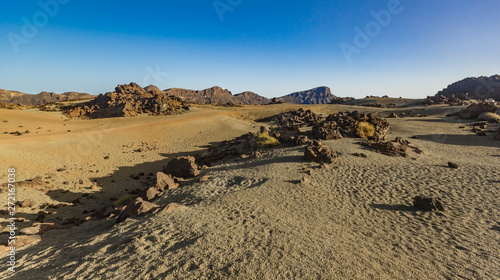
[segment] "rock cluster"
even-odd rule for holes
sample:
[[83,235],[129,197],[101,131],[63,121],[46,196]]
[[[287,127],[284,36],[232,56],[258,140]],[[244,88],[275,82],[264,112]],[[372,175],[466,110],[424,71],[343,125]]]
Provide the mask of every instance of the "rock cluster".
[[215,146],[211,146],[207,151],[201,154],[196,155],[196,160],[200,165],[204,165],[211,166],[212,163],[220,161],[229,157],[235,157],[240,156],[253,151],[257,143],[257,139],[253,133],[248,133],[235,138],[230,140],[222,141],[219,145]]
[[408,157],[408,148],[414,149],[418,153],[422,153],[422,151],[416,147],[411,144],[410,142],[399,137],[392,141],[374,141],[370,140],[359,143],[362,145],[371,148],[377,152],[390,156],[395,156]]
[[328,116],[325,121],[315,125],[313,128],[313,135],[318,138],[323,140],[338,139],[345,137],[355,138],[358,137],[356,132],[359,122],[366,122],[372,124],[375,129],[374,135],[368,138],[376,142],[386,140],[386,135],[390,125],[388,121],[377,117],[372,114],[366,114],[362,112],[354,111],[352,112],[341,112]]
[[188,109],[188,105],[179,98],[172,96],[168,96],[158,91],[156,87],[147,87],[149,92],[134,83],[127,85],[120,85],[115,88],[115,92],[110,92],[100,96],[88,102],[80,104],[75,107],[64,108],[65,112],[69,117],[76,118],[92,118],[123,117],[133,117],[139,114],[162,115],[169,115],[182,113],[184,110]]
[[321,116],[316,114],[310,110],[304,110],[303,108],[297,109],[299,110],[285,112],[283,113],[259,120],[261,122],[275,122],[278,126],[283,127],[295,127],[310,126],[315,124],[321,120]]
[[323,145],[321,141],[317,140],[315,141],[314,141],[306,148],[304,157],[307,161],[319,163],[333,163],[338,156],[338,155],[327,146]]
[[456,116],[463,119],[475,119],[484,113],[494,113],[498,109],[495,105],[484,102],[485,103],[480,103],[471,105],[465,109],[453,114],[448,115],[450,116]]

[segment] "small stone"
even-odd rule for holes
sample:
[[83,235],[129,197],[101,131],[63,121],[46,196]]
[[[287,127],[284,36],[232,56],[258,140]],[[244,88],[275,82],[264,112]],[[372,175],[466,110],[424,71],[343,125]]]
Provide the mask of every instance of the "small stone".
[[448,162],[448,167],[455,169],[458,169],[459,167],[457,164],[452,162]]
[[415,207],[421,210],[428,211],[436,210],[441,211],[445,211],[444,206],[441,200],[442,199],[437,198],[418,196],[417,196],[413,198],[413,203]]
[[203,175],[205,176],[201,176],[199,179],[199,183],[200,182],[208,181],[209,179],[210,178],[206,175]]
[[31,207],[32,205],[32,203],[30,199],[26,199],[20,203],[20,207],[24,208],[25,207]]
[[150,187],[150,189],[149,187],[145,194],[145,199],[148,201],[150,201],[157,197],[158,193],[159,194],[158,190],[154,187]]
[[307,178],[308,177],[303,177],[301,180],[301,184],[307,184],[311,183],[311,179]]

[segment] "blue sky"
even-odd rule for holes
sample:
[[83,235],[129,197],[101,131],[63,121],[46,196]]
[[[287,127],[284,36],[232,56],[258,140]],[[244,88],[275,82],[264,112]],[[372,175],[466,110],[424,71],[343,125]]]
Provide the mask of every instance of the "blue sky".
[[[217,85],[237,93],[248,90],[270,98],[319,86],[329,86],[335,95],[361,97],[368,95],[384,95],[410,97],[423,97],[434,94],[452,82],[471,76],[500,74],[500,37],[497,32],[500,28],[500,1],[444,0],[314,1],[209,0],[159,1],[131,1],[61,0],[17,1],[5,0],[0,3],[0,88],[32,93],[77,91],[95,94],[113,91],[117,84],[136,82],[143,86],[155,84],[163,90],[172,87],[202,89]],[[373,13],[383,15],[377,20]]]

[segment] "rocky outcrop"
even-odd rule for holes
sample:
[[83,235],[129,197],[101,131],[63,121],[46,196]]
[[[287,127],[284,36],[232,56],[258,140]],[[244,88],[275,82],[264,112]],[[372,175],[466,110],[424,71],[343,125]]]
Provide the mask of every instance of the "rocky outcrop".
[[302,104],[329,104],[332,100],[336,98],[331,92],[330,88],[326,87],[319,87],[305,91],[295,92],[290,94],[282,97],[277,98],[277,100],[285,103]]
[[240,104],[249,105],[266,105],[271,103],[271,100],[267,98],[261,96],[253,92],[247,91],[240,93],[233,96],[238,100]]
[[377,117],[372,114],[366,114],[362,112],[355,111],[351,112],[341,112],[329,115],[326,120],[314,126],[312,131],[315,137],[322,140],[339,139],[345,137],[354,138],[358,138],[357,128],[358,130],[358,123],[365,122],[373,125],[374,131],[372,136],[368,137],[368,139],[376,141],[381,141],[386,139],[386,135],[390,125],[388,121]]
[[166,94],[170,96],[176,96],[187,102],[191,103],[202,104],[228,104],[233,105],[241,103],[237,98],[234,97],[230,91],[226,89],[222,89],[221,87],[216,86],[211,88],[203,90],[192,90],[176,88],[172,88],[165,90]]
[[23,93],[16,91],[1,90],[0,88],[0,103],[8,104],[12,104],[32,106],[36,106],[43,105],[51,103],[68,101],[81,100],[92,99],[96,96],[85,93],[69,92],[58,94],[51,92],[42,92],[36,95]]
[[133,117],[140,114],[159,115],[169,115],[182,113],[187,108],[187,104],[178,98],[171,96],[167,96],[150,86],[147,91],[134,83],[127,85],[120,85],[115,88],[115,92],[110,92],[99,96],[93,100],[73,107],[65,108],[65,112],[69,117],[76,118],[92,118],[127,117]]
[[439,92],[434,96],[428,97],[423,103],[431,105],[434,104],[446,104],[459,103],[465,100],[473,99],[480,100],[491,98],[497,101],[500,101],[500,75],[495,75],[488,77],[484,76],[478,77],[467,78],[449,85],[448,87]]
[[463,119],[474,119],[481,115],[481,114],[491,112],[489,113],[494,113],[498,109],[495,105],[487,103],[478,103],[480,104],[475,104],[471,105],[465,109],[453,114],[448,115],[451,116],[456,116]]
[[315,113],[310,110],[306,110],[299,108],[298,110],[285,112],[269,117],[257,120],[260,122],[274,122],[280,127],[295,127],[310,126],[315,124],[321,120],[321,116]]
[[306,148],[305,152],[304,157],[307,161],[319,163],[333,163],[338,156],[338,155],[327,146],[323,145],[321,141],[317,140],[315,141],[314,141]]

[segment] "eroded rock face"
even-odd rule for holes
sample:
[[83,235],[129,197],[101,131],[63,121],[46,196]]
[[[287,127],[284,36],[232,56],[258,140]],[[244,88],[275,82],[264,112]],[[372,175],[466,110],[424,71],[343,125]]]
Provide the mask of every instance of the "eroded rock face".
[[90,101],[79,105],[76,107],[66,109],[65,113],[70,117],[75,118],[93,118],[124,117],[133,117],[139,114],[162,115],[169,115],[182,113],[187,107],[187,103],[184,103],[180,98],[172,96],[168,96],[163,92],[154,87],[150,86],[147,91],[134,83],[127,85],[119,85],[115,88],[115,92],[111,92],[101,95]]
[[454,114],[449,115],[452,116],[458,116],[459,118],[466,119],[474,119],[481,115],[481,114],[491,112],[489,113],[494,113],[498,109],[495,105],[486,103],[478,103],[480,104],[475,104],[471,105],[465,109],[458,112]]
[[324,145],[323,145],[321,141],[316,140],[312,143],[306,148],[304,156],[307,161],[321,163],[333,163],[338,156],[337,154],[328,147]]
[[418,196],[417,196],[413,198],[413,205],[417,208],[424,211],[433,211],[431,210],[445,211],[444,205],[441,199],[437,198]]
[[431,104],[448,104],[451,102],[459,102],[463,100],[475,99],[480,100],[491,98],[500,102],[500,75],[494,75],[489,77],[484,76],[482,77],[477,77],[467,78],[449,85],[447,88],[439,92],[434,96],[427,99],[431,101]]
[[177,157],[171,160],[168,164],[165,170],[165,173],[170,174],[176,177],[186,178],[190,178],[198,176],[200,172],[196,163],[196,159],[191,156],[183,156],[181,157]]

